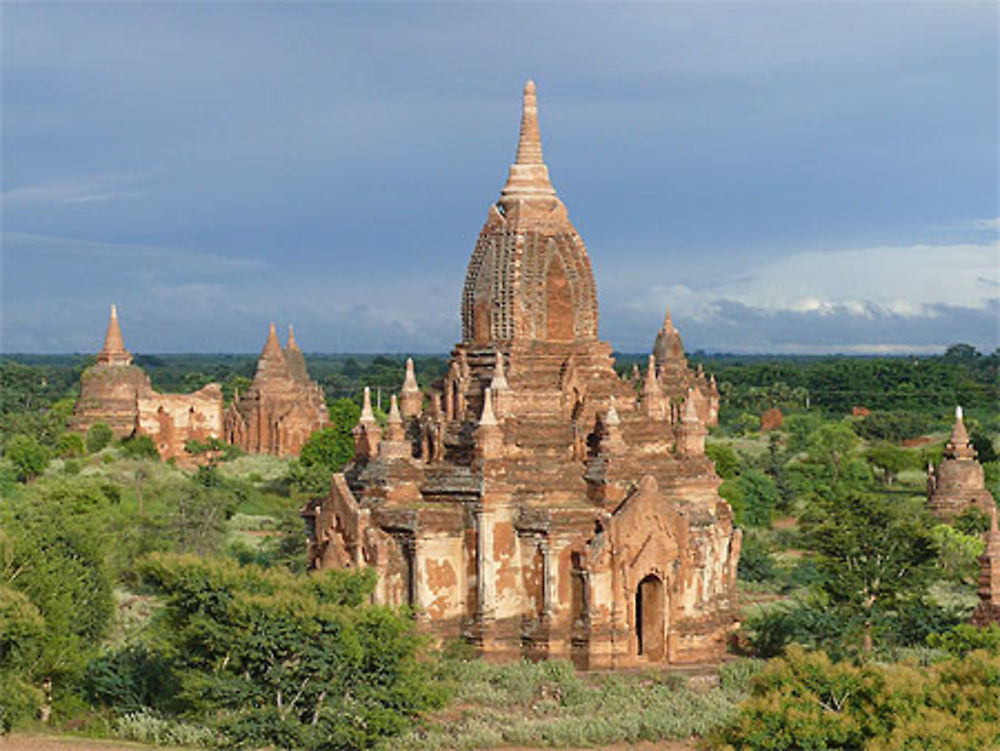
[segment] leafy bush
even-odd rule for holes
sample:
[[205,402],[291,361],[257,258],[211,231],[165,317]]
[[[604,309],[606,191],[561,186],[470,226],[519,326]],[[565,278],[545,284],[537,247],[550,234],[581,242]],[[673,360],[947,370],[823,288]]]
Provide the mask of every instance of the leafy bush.
[[958,751],[993,748],[1000,742],[1000,658],[978,651],[961,660],[949,660],[922,668],[906,664],[857,666],[849,662],[833,662],[822,652],[810,653],[793,646],[785,659],[774,659],[754,681],[751,696],[732,720],[710,734],[709,747],[718,751],[798,751],[802,749],[827,750],[899,751],[916,748],[925,751]]
[[1000,656],[1000,625],[993,623],[986,627],[979,627],[964,623],[956,625],[949,630],[938,633],[932,633],[927,636],[926,641],[929,647],[943,650],[955,657],[963,658],[973,651],[982,650],[993,656]]
[[932,527],[931,534],[938,556],[939,565],[945,573],[960,580],[976,581],[980,567],[978,559],[983,552],[985,544],[980,531],[975,530],[980,524],[980,520],[973,518],[971,521],[972,533],[966,533],[948,524],[939,524]]
[[18,479],[22,482],[28,482],[34,479],[44,472],[50,461],[51,456],[49,450],[40,444],[34,437],[22,434],[11,437],[7,442],[4,451],[6,457],[12,464],[15,469]]
[[776,562],[766,543],[756,536],[747,535],[744,539],[738,566],[738,578],[746,581],[761,582],[773,579],[775,572]]
[[717,473],[724,479],[733,479],[739,474],[741,466],[738,457],[731,447],[723,443],[708,442],[706,446],[705,451],[707,456],[714,462]]
[[56,455],[62,458],[72,458],[86,455],[86,445],[83,436],[78,433],[72,432],[65,432],[58,437],[56,444]]
[[367,604],[374,586],[374,572],[327,571],[304,578],[276,568],[241,567],[234,562],[154,553],[139,566],[147,581],[168,600],[159,635],[169,648],[188,714],[212,725],[232,748],[252,747],[365,749],[381,738],[399,734],[423,711],[442,705],[444,694],[429,683],[428,665],[416,659],[422,642],[408,616]]
[[132,459],[146,459],[160,461],[160,455],[152,438],[145,435],[133,435],[122,442],[122,454],[126,457]]
[[[132,644],[104,654],[90,662],[83,677],[82,689],[87,700],[96,705],[113,708],[118,713],[132,713],[151,708],[169,708],[179,688],[166,659],[142,644]],[[139,741],[146,739],[128,735]]]
[[928,416],[913,411],[891,410],[873,410],[870,414],[854,423],[854,430],[865,439],[898,442],[905,439],[918,437],[934,429],[935,425],[933,420]]
[[92,425],[88,431],[86,439],[86,445],[88,453],[96,453],[109,445],[114,437],[111,427],[105,423],[97,422]]

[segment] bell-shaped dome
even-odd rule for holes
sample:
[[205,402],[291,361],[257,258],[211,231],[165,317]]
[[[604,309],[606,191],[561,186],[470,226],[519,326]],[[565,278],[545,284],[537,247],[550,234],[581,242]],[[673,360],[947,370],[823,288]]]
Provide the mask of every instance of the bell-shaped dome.
[[491,206],[468,267],[462,302],[463,342],[473,347],[534,341],[568,342],[597,339],[598,315],[596,289],[586,247],[568,218],[568,213],[553,188],[543,159],[539,134],[535,85],[530,80],[524,88],[523,108],[517,156],[498,202]]

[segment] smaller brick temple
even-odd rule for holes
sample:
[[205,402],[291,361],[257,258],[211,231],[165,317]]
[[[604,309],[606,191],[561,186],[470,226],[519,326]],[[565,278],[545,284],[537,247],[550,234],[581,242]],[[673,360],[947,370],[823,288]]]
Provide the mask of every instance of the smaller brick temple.
[[990,528],[985,536],[986,544],[984,552],[980,558],[981,571],[978,583],[978,592],[980,601],[973,615],[971,623],[978,626],[987,626],[992,623],[1000,624],[1000,528],[998,528],[998,515],[997,508],[994,503],[990,511]]
[[719,394],[714,376],[706,376],[700,364],[696,370],[691,369],[688,362],[680,333],[673,324],[669,309],[666,310],[664,322],[656,337],[650,362],[650,368],[655,367],[657,384],[664,395],[675,405],[679,405],[686,400],[692,401],[701,421],[709,426],[718,424]]
[[720,659],[736,619],[736,577],[741,541],[730,506],[717,494],[721,480],[705,450],[706,424],[716,417],[718,403],[713,384],[688,368],[679,338],[668,319],[663,331],[660,363],[653,353],[644,382],[616,374],[611,345],[598,339],[597,291],[587,250],[549,178],[540,143],[535,86],[525,86],[517,155],[497,201],[491,206],[470,259],[461,298],[462,339],[453,349],[447,375],[421,392],[410,362],[398,401],[394,394],[385,428],[376,423],[367,388],[352,462],[332,479],[329,495],[305,504],[310,567],[374,568],[378,576],[376,602],[413,607],[423,628],[437,638],[464,638],[490,660],[561,657],[591,669],[658,663],[693,663]]
[[293,329],[290,325],[286,348],[282,349],[272,322],[251,386],[244,392],[235,396],[224,416],[224,437],[227,442],[251,453],[269,453],[281,456],[297,455],[311,434],[329,424],[329,417],[322,388],[309,378],[303,353],[295,339]]
[[971,443],[963,419],[962,407],[958,406],[955,413],[955,422],[941,462],[937,467],[928,466],[928,494],[927,507],[937,518],[953,519],[970,507],[978,507],[988,514],[995,505],[992,495],[986,488],[983,467],[976,459],[976,452]]
[[96,423],[108,423],[117,439],[137,434],[150,436],[163,459],[188,457],[183,447],[189,439],[204,440],[222,435],[222,392],[219,384],[210,384],[191,394],[160,393],[153,389],[148,375],[133,362],[133,357],[126,349],[119,323],[116,306],[112,305],[104,344],[97,356],[97,362],[82,373],[79,396],[70,425],[71,429],[84,432]]

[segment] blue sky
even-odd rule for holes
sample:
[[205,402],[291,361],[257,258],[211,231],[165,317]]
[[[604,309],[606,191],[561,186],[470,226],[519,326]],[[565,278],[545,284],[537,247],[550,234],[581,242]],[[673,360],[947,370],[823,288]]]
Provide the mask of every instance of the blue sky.
[[764,352],[934,352],[961,340],[989,352],[1000,344],[1000,247],[998,243],[998,11],[995,3],[410,4],[121,3],[3,4],[3,184],[2,349],[9,352],[91,352],[100,347],[110,302],[117,302],[127,343],[134,352],[249,352],[261,348],[269,322],[293,323],[306,351],[441,352],[458,339],[460,287],[476,236],[513,160],[523,82],[531,76],[538,85],[543,144],[553,181],[590,251],[601,301],[601,337],[623,352],[648,350],[668,304],[690,350]]

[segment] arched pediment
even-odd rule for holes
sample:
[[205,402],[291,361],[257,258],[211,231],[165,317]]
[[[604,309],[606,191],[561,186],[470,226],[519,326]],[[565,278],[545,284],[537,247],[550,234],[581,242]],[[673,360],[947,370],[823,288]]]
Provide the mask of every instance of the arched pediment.
[[677,527],[678,517],[669,510],[668,502],[659,491],[655,478],[648,474],[640,481],[639,485],[615,510],[610,521],[610,535],[621,562],[630,573],[630,580],[653,572],[666,581],[678,556]]

